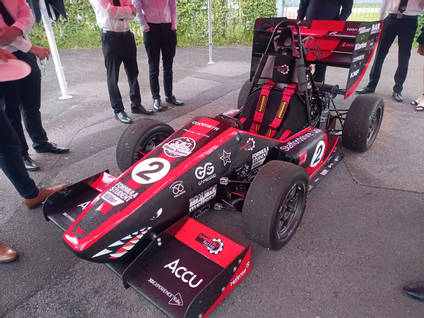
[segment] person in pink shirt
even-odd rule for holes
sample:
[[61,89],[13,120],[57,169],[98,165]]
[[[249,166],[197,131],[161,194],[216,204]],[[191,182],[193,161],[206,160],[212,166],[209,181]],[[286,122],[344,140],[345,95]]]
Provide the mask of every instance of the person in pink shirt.
[[96,15],[97,24],[102,29],[101,41],[107,75],[107,83],[110,102],[113,109],[116,119],[125,124],[129,124],[133,121],[125,112],[118,84],[120,66],[123,62],[126,72],[130,91],[131,109],[131,113],[140,113],[148,115],[154,114],[153,111],[145,109],[142,105],[138,80],[138,76],[139,72],[136,58],[137,50],[134,36],[130,29],[129,21],[133,20],[136,14],[136,10],[130,0],[90,0],[90,3],[93,8]]
[[133,3],[137,10],[137,15],[143,34],[145,48],[148,56],[150,88],[153,100],[153,108],[158,111],[166,110],[162,105],[160,96],[159,77],[159,72],[160,54],[162,54],[163,68],[163,80],[166,99],[166,102],[178,106],[185,105],[182,101],[175,98],[173,94],[173,60],[176,52],[177,38],[176,32],[177,26],[177,7],[176,0],[133,0]]

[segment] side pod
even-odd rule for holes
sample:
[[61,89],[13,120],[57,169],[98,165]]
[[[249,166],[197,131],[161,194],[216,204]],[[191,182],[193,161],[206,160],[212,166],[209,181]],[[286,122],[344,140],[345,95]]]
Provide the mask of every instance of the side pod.
[[206,317],[246,276],[250,270],[251,246],[244,247],[189,217],[185,217],[162,233],[127,267],[122,276],[125,286],[134,288],[170,317]]

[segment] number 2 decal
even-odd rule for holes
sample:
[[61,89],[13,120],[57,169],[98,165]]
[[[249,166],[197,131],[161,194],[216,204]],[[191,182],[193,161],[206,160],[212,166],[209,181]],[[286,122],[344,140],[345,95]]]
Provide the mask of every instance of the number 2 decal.
[[149,184],[154,183],[163,178],[170,170],[170,163],[166,160],[162,158],[149,158],[139,163],[133,170],[131,176],[134,181],[140,184]]
[[310,167],[314,167],[318,165],[318,164],[321,160],[324,154],[325,146],[325,142],[322,140],[318,143],[311,161]]

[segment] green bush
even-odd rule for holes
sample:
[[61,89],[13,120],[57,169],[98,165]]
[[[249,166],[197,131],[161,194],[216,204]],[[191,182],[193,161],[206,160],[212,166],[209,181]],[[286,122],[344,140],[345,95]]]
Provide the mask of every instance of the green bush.
[[[272,17],[276,15],[275,1],[263,0],[212,0],[212,25],[213,41],[215,45],[236,44],[250,44],[252,39],[252,32],[255,19],[259,17]],[[53,22],[53,28],[58,48],[100,47],[100,30],[97,26],[94,12],[90,5],[88,0],[64,0],[68,16],[67,20],[60,18],[58,22]],[[178,0],[178,38],[179,46],[191,46],[208,45],[208,15],[207,0]],[[48,46],[47,40],[42,22],[34,27],[30,37],[34,45]],[[139,25],[136,21],[131,21],[131,29],[136,35],[137,44],[142,43],[142,34]]]

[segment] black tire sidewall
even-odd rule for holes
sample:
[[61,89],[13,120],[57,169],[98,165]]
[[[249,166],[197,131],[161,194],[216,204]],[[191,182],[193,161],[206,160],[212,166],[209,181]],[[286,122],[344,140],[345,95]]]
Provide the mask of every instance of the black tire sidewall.
[[152,119],[140,119],[132,124],[126,128],[120,137],[117,144],[116,151],[116,161],[119,168],[123,173],[134,164],[134,153],[139,147],[139,145],[148,140],[152,135],[163,132],[164,133],[170,135],[175,131],[171,126]]
[[[383,101],[380,97],[372,95],[362,95],[356,97],[348,111],[346,119],[344,123],[342,138],[343,146],[351,150],[359,152],[364,152],[371,147],[379,131],[383,117],[384,109],[384,105]],[[375,136],[371,142],[367,144],[367,137],[371,118],[380,108],[380,120],[376,128]]]
[[[294,234],[302,218],[305,209],[307,192],[308,176],[306,172],[303,168],[290,163],[278,161],[271,161],[261,168],[250,186],[244,202],[242,215],[243,227],[244,232],[249,238],[265,247],[276,250],[282,248],[291,238]],[[294,184],[299,182],[305,185],[305,189],[303,207],[297,221],[284,241],[279,241],[277,237],[276,226],[278,212],[283,201]]]

